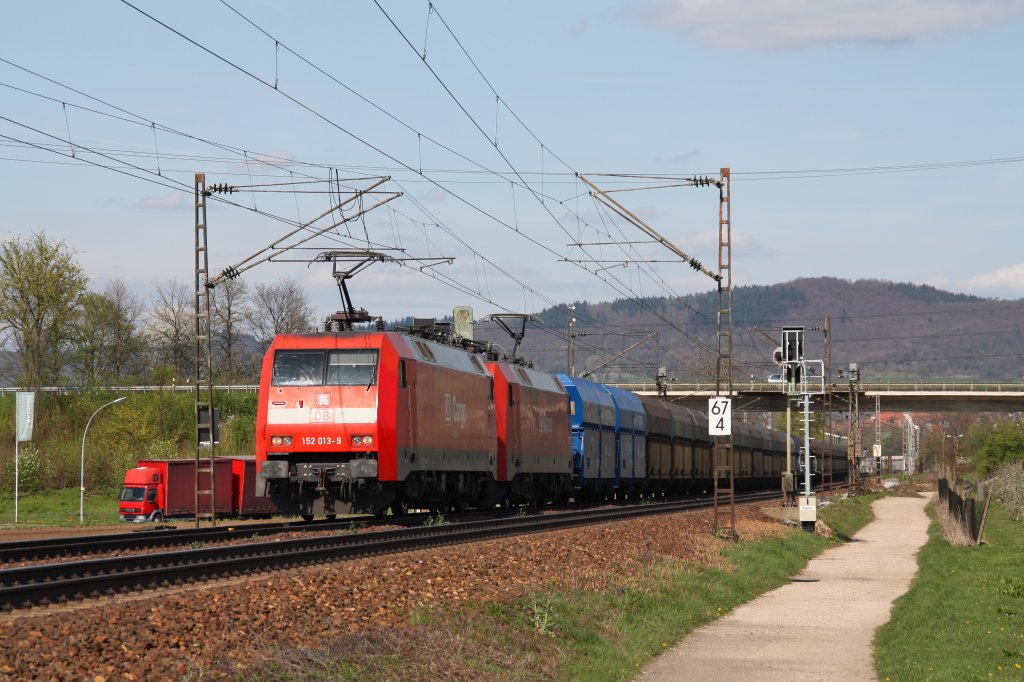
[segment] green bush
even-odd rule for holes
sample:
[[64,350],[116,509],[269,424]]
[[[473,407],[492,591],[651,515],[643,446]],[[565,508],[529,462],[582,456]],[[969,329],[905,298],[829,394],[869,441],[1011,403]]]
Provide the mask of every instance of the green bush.
[[[47,479],[47,463],[33,443],[25,442],[18,449],[17,474],[19,489],[19,494],[29,494],[39,492],[44,489]],[[15,463],[13,455],[5,465],[5,479],[11,482],[9,486],[13,491],[15,476]]]
[[[195,403],[192,394],[155,391],[129,394],[125,401],[107,407],[95,415],[85,435],[84,452],[85,481],[87,490],[119,489],[126,470],[143,458],[192,457],[195,446]],[[83,430],[96,409],[123,395],[118,393],[77,392],[64,395],[37,393],[32,441],[19,444],[19,487],[38,486],[32,490],[52,490],[79,486],[83,455]],[[254,453],[256,393],[215,392],[214,403],[221,413],[220,445],[217,452],[225,454],[250,454]],[[0,397],[0,489],[13,490],[15,397],[10,394]]]
[[1014,519],[1020,522],[1024,522],[1024,468],[1019,461],[1014,463],[1007,464],[998,469],[992,482],[992,495],[1003,503],[1007,510]]

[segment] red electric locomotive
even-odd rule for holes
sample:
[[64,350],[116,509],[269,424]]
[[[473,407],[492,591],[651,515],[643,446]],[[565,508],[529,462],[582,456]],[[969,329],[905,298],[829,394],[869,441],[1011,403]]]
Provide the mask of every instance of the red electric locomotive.
[[458,349],[392,332],[329,332],[275,337],[263,361],[257,417],[257,463],[269,495],[281,510],[308,517],[356,512],[382,514],[389,508],[401,515],[408,506],[440,508],[461,503],[488,504],[502,497],[495,484],[496,434],[492,379],[481,358]]
[[548,501],[569,498],[573,491],[569,395],[556,377],[520,365],[503,362],[487,362],[487,368],[494,378],[494,395],[497,431],[497,458],[496,479],[512,502]]

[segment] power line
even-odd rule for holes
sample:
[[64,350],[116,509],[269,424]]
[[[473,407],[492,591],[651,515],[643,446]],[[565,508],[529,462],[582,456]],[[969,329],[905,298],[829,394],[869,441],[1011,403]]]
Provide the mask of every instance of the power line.
[[[247,76],[280,94],[301,108],[333,127],[388,159],[402,166],[410,172],[417,173],[428,180],[437,187],[462,203],[508,229],[519,234],[538,247],[556,256],[560,255],[549,247],[521,232],[491,213],[413,168],[377,146],[362,138],[293,96],[205,46],[137,7],[126,0],[121,0],[122,3],[203,51]],[[549,214],[564,231],[566,230],[547,207]],[[524,186],[536,196],[535,192],[522,180]],[[588,272],[594,272],[580,265],[576,266]],[[624,286],[620,281],[613,277],[619,286]],[[598,277],[609,284],[607,277]],[[617,287],[612,285],[614,290],[624,293]],[[704,346],[704,350],[712,352],[709,347]],[[667,323],[672,324],[667,319],[663,318]],[[537,293],[530,287],[531,292]],[[624,287],[632,293],[630,288]]]
[[[378,0],[373,0],[377,7],[414,53],[421,57],[422,62],[449,96],[485,139],[491,140],[481,126],[426,59],[425,53],[421,56],[407,36],[382,6]],[[520,180],[525,188],[529,190],[542,207],[566,235],[572,238],[571,234],[545,203],[519,173],[519,172],[501,149],[495,138],[493,145],[496,151]],[[443,23],[467,57],[495,95],[498,102],[503,101],[501,97],[486,78],[447,24],[442,18]],[[714,354],[714,349],[679,329],[679,331],[701,349],[708,353]],[[633,299],[642,307],[647,307],[640,296],[633,292],[631,288],[625,285],[615,275],[610,276],[633,295]],[[521,119],[513,113],[515,117],[539,144],[540,140],[522,123]],[[673,324],[649,307],[649,311],[671,325]],[[585,270],[596,275],[600,270],[591,271],[580,264],[576,263]],[[607,277],[599,277],[607,282]],[[516,234],[522,234],[517,228]],[[506,102],[505,107],[511,111]],[[568,169],[569,165],[562,161]],[[544,146],[541,142],[542,150]]]
[[[75,159],[74,165],[95,166],[125,174],[131,177],[139,179],[171,189],[177,190],[191,194],[195,189],[181,182],[171,181],[173,184],[157,181],[151,178],[124,171],[128,168],[146,173],[152,174],[151,170],[147,169],[122,161],[123,167],[121,168],[111,165],[103,164],[86,159],[75,158],[73,150],[76,149],[76,145],[60,138],[20,123],[11,119],[6,119],[14,124],[27,128],[32,131],[59,141],[59,144],[52,144],[46,145],[29,142],[6,136],[2,136],[14,144],[24,148],[33,148],[58,154],[66,157],[71,153],[71,158]],[[137,118],[142,118],[137,115],[93,97],[75,89],[36,73],[25,69],[27,71],[38,77],[46,79],[50,82],[72,90],[81,95],[99,101],[105,105],[113,107],[130,115]],[[455,280],[449,277],[439,277],[431,273],[432,278],[456,289],[461,290],[467,293],[474,294],[471,290]],[[105,158],[113,160],[119,160],[102,151],[113,151],[111,150],[104,150],[77,145],[78,150],[96,154]],[[170,132],[218,146],[222,148],[229,149],[226,145],[215,143],[190,135],[161,126],[162,129],[166,129]],[[82,107],[79,107],[100,115],[107,116],[124,122],[133,123],[137,122],[121,117],[112,115],[108,113]],[[265,212],[256,211],[256,212],[286,223],[292,225],[296,222]],[[20,91],[40,97],[51,101],[58,102],[55,98],[52,98],[19,88],[14,88]],[[296,183],[273,183],[277,185],[287,184],[291,185],[298,184],[320,183],[327,182],[318,179]],[[217,200],[235,206],[239,206],[248,210],[253,210],[248,207],[232,202],[225,200],[220,197],[213,197]],[[148,154],[135,152],[126,152],[127,154],[137,156],[152,157]],[[482,298],[486,301],[499,308],[504,307],[489,298]],[[182,155],[172,155],[183,158],[195,158]],[[362,178],[346,178],[346,180],[360,179]],[[245,187],[252,191],[254,186]],[[230,159],[218,159],[227,161]],[[332,237],[327,237],[335,241]],[[238,174],[241,175],[250,175],[248,174]],[[70,151],[62,151],[66,149]],[[508,273],[504,273],[508,277]],[[550,301],[554,305],[554,301]]]
[[[140,120],[145,120],[144,118],[130,112],[114,105],[108,103],[104,101],[86,94],[80,91],[65,85],[47,77],[25,68],[15,64],[6,60],[2,60],[7,63],[17,68],[24,70],[33,75],[70,90],[76,93],[94,100],[99,102],[105,105],[127,114],[132,117],[142,119]],[[160,22],[152,17],[150,18],[189,41],[213,55],[218,57],[225,61],[235,68],[263,83],[266,84],[266,83],[257,77],[253,75],[244,69],[220,57],[211,51],[207,50],[197,43],[189,39],[173,29]],[[239,206],[248,210],[252,210],[257,213],[264,215],[270,216],[287,223],[288,224],[295,224],[295,221],[284,219],[279,216],[274,216],[271,214],[246,207],[236,203],[225,200],[221,197],[214,197],[218,200],[232,205]],[[177,189],[191,193],[193,192],[193,188],[183,183],[177,183],[178,186],[169,185],[162,183],[155,183],[167,187],[169,187],[173,189]],[[227,147],[199,138],[170,129],[166,129],[170,132],[183,135],[192,139],[195,139],[224,148],[228,148]],[[113,117],[126,122],[139,124],[140,125],[145,125],[141,123],[120,117],[113,116],[104,112],[100,112],[95,110],[89,110],[99,114]],[[43,149],[42,146],[18,140],[14,138],[6,138],[13,141],[33,147]],[[87,161],[85,162],[105,168],[109,170],[113,170],[119,172],[123,172],[114,167],[103,164],[99,164],[92,162]],[[126,162],[120,161],[127,166],[134,169],[149,173],[152,172],[147,169],[142,168]],[[52,101],[58,101],[53,98],[51,98],[28,91],[19,89],[24,92],[48,99]],[[56,137],[31,128],[29,128],[40,134],[46,135],[55,139],[61,139]],[[293,98],[287,95],[285,95],[294,101],[301,106],[305,108],[310,109],[304,105]],[[149,17],[149,15],[136,8],[129,3],[125,3]],[[113,158],[105,154],[99,153],[99,155],[114,160]],[[53,149],[46,149],[46,151],[50,151],[56,153],[62,153],[58,151]],[[60,141],[65,143],[70,146],[71,145],[70,141],[65,142],[64,139]],[[133,177],[140,177],[133,174],[129,173],[124,173]],[[449,285],[454,284],[454,280],[449,279]],[[243,154],[247,156],[247,152],[245,150],[241,150]],[[389,157],[390,158],[397,163],[401,163],[396,159]],[[411,168],[402,164],[406,169],[411,171]],[[449,192],[458,198],[459,197],[453,193]],[[376,149],[372,145],[368,145],[372,148]],[[434,183],[433,184],[437,185],[437,182],[430,181]],[[89,150],[93,152],[98,153],[94,150]],[[151,121],[149,125],[154,125]],[[313,112],[310,108],[311,113],[317,113]],[[16,124],[18,122],[11,121]],[[475,205],[469,204],[470,205],[475,207]],[[431,180],[428,177],[427,180]],[[145,178],[140,178],[143,179],[149,179]],[[466,202],[467,204],[470,202]],[[494,303],[493,301],[490,302]]]

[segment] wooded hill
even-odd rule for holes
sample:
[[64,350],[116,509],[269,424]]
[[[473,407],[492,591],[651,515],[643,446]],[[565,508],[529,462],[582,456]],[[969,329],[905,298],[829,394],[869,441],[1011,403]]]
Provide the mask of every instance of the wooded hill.
[[[1024,299],[1002,300],[941,291],[931,286],[873,280],[845,280],[821,276],[768,286],[740,286],[733,289],[734,381],[762,378],[779,370],[770,360],[783,326],[803,326],[807,329],[805,358],[824,359],[824,317],[831,316],[832,363],[835,370],[857,361],[864,381],[891,378],[1021,381],[1024,371],[1024,335],[1021,330]],[[661,297],[603,303],[575,302],[576,366],[578,374],[596,366],[653,331],[658,335],[592,376],[601,380],[652,380],[657,367],[666,367],[669,377],[685,382],[714,378],[718,293],[714,291],[672,299]],[[529,325],[519,353],[543,370],[566,371],[567,313],[554,307],[538,314],[545,326]],[[492,322],[477,325],[477,339],[492,340],[511,350],[511,339]]]

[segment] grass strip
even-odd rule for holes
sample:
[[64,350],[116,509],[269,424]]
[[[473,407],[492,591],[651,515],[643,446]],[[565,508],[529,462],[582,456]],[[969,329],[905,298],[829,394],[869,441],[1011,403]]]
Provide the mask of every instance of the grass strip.
[[[0,526],[15,527],[56,526],[79,526],[80,502],[80,491],[78,487],[40,493],[24,494],[19,498],[19,522],[14,526],[14,501],[12,490],[0,498]],[[86,525],[103,525],[119,523],[118,491],[100,490],[93,492],[86,490],[84,497],[84,521]]]
[[899,681],[981,680],[1024,679],[1024,526],[1013,520],[1002,506],[993,501],[986,524],[984,544],[980,546],[952,546],[944,538],[933,508],[928,507],[932,523],[929,529],[929,540],[918,556],[919,571],[909,591],[895,602],[890,621],[877,632],[874,643],[876,668],[880,680]]
[[[561,679],[583,682],[632,679],[642,666],[694,630],[758,596],[785,584],[815,556],[838,543],[794,528],[786,537],[726,545],[723,553],[733,568],[729,571],[709,567],[691,571],[661,561],[661,578],[639,588],[610,595],[578,592],[570,595],[557,595],[557,627],[561,645],[566,648]],[[837,528],[850,535],[873,519],[870,504],[878,497],[873,495],[845,500],[821,509],[821,518],[839,535]]]

